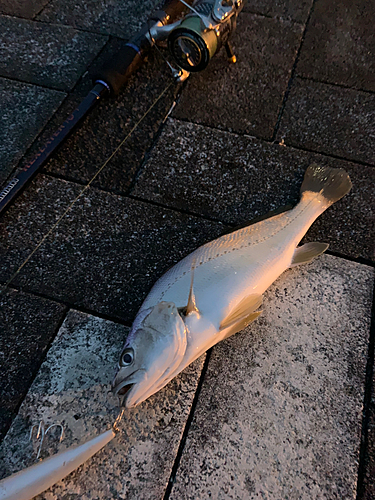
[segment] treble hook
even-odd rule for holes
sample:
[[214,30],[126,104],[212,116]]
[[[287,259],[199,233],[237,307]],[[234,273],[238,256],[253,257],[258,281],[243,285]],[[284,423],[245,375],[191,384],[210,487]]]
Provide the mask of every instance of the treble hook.
[[37,441],[41,435],[41,437],[40,442],[37,453],[36,458],[36,460],[38,460],[40,456],[43,444],[45,437],[50,430],[54,427],[60,427],[61,429],[59,440],[59,442],[61,442],[63,438],[64,434],[64,427],[60,424],[52,424],[47,427],[47,430],[43,420],[42,420],[38,423],[40,424],[35,424],[31,427],[29,441],[33,440],[32,439],[33,432],[34,428],[38,428],[36,436]]

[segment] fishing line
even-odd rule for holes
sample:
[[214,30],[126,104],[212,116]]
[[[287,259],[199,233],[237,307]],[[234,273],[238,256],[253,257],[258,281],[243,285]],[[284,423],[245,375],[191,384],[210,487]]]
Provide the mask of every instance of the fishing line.
[[143,120],[155,106],[163,96],[167,92],[174,82],[174,80],[172,80],[161,93],[147,110],[129,132],[100,168],[97,171],[85,187],[80,192],[55,223],[40,241],[16,271],[0,290],[0,294],[4,292],[8,288],[10,284],[41,246],[48,237],[54,230],[83,194],[84,194],[94,181],[129,138]]

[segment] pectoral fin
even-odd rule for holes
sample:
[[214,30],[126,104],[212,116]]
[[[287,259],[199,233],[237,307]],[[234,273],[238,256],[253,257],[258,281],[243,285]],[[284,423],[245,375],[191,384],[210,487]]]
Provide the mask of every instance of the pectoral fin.
[[307,263],[309,262],[326,251],[329,245],[324,243],[314,242],[310,242],[312,243],[307,243],[301,246],[302,247],[297,247],[294,253],[292,261],[290,267],[293,267],[297,265]]
[[263,311],[255,311],[246,317],[242,319],[238,322],[233,324],[225,335],[222,340],[228,338],[238,332],[242,330],[258,317]]
[[241,300],[241,301],[220,323],[219,331],[220,331],[232,325],[243,321],[247,318],[261,305],[262,301],[262,295],[256,294],[252,294]]

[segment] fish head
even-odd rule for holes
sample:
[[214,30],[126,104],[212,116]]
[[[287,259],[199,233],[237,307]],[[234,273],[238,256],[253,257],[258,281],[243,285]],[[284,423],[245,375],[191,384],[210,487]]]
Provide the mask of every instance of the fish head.
[[171,302],[160,302],[154,306],[140,311],[135,320],[119,359],[118,370],[112,384],[113,392],[123,398],[122,405],[128,408],[134,407],[159,390],[167,383],[180,364],[185,353],[187,344],[186,335],[186,327],[175,304]]

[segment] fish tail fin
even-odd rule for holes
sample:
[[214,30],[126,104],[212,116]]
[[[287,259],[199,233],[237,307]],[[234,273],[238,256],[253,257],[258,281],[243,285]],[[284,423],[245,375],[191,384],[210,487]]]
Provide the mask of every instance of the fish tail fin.
[[307,191],[318,193],[322,195],[329,205],[333,204],[350,191],[352,184],[348,173],[343,169],[317,165],[318,164],[311,164],[306,171],[301,188],[301,195]]

